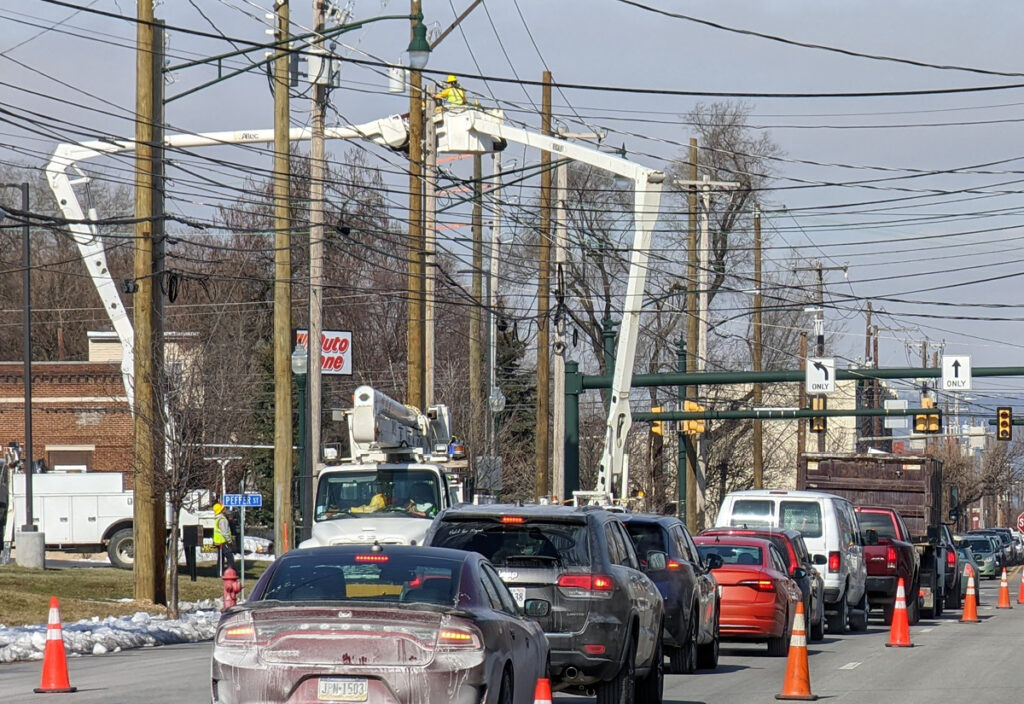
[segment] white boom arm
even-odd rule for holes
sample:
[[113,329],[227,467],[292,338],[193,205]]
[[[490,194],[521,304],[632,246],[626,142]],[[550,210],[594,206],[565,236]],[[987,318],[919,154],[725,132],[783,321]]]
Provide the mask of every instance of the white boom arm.
[[[108,140],[79,143],[67,143],[58,145],[47,167],[49,183],[77,245],[81,255],[122,346],[121,371],[129,406],[133,408],[134,339],[133,328],[122,303],[115,283],[109,272],[103,243],[93,222],[88,222],[73,188],[90,180],[77,163],[105,155],[134,151],[135,142],[126,140]],[[367,139],[394,149],[402,147],[408,141],[408,130],[401,116],[390,117],[354,126],[326,128],[326,139]],[[169,135],[165,139],[165,147],[182,148],[273,142],[274,129]],[[292,128],[288,138],[293,141],[309,140],[312,132],[307,128]],[[97,221],[96,210],[89,208],[88,220]],[[74,178],[68,175],[69,168],[78,175]]]
[[443,138],[439,151],[488,151],[494,147],[485,143],[474,144],[473,135],[502,139],[547,151],[609,171],[632,180],[634,185],[634,236],[621,325],[617,347],[605,441],[596,490],[611,495],[613,477],[622,474],[621,495],[626,497],[628,488],[628,449],[626,441],[631,425],[631,413],[629,399],[652,232],[657,220],[664,173],[587,146],[531,132],[507,125],[499,115],[474,109],[445,111]]

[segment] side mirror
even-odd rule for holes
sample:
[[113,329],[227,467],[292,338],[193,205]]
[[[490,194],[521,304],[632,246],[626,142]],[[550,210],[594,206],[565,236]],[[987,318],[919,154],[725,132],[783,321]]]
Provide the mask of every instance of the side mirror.
[[532,618],[542,618],[549,615],[551,606],[550,602],[540,599],[527,599],[524,604],[523,609],[525,616]]
[[866,529],[863,533],[863,539],[865,544],[872,546],[878,544],[878,535],[877,530],[873,529]]
[[825,565],[828,563],[828,559],[825,555],[821,554],[814,554],[812,560],[813,560],[813,564],[818,565]]
[[939,526],[931,525],[933,526],[928,526],[926,536],[928,542],[932,543],[936,543],[940,542],[941,534]]
[[651,571],[664,570],[667,568],[667,553],[660,551],[653,550],[648,552],[646,557],[647,565],[646,569]]
[[799,581],[804,579],[809,575],[806,569],[802,567],[796,567],[793,571],[791,576],[793,580]]
[[706,558],[708,568],[713,570],[718,569],[722,567],[724,563],[722,556],[717,554],[709,554]]

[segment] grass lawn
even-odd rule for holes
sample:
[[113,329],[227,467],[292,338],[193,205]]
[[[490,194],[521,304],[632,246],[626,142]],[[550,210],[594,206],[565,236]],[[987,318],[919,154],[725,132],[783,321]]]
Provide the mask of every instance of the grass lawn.
[[[67,568],[36,570],[11,565],[0,567],[0,624],[11,626],[47,623],[50,596],[56,596],[60,601],[62,621],[66,623],[86,618],[129,615],[142,610],[154,614],[166,613],[166,607],[121,600],[133,598],[134,589],[134,572],[114,568]],[[223,581],[217,575],[216,563],[199,563],[197,570],[197,582],[191,582],[184,566],[179,567],[180,602],[220,597],[223,590]],[[246,561],[246,591],[250,590],[269,563]]]

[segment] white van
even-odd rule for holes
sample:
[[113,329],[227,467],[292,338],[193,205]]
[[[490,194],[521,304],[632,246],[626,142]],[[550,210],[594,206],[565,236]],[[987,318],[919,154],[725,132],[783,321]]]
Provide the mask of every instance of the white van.
[[857,518],[852,505],[847,499],[823,492],[775,490],[749,490],[729,493],[724,498],[717,519],[717,525],[724,527],[779,527],[799,530],[803,535],[807,547],[823,574],[825,610],[829,633],[843,633],[848,623],[851,630],[867,629],[868,609],[863,542]]

